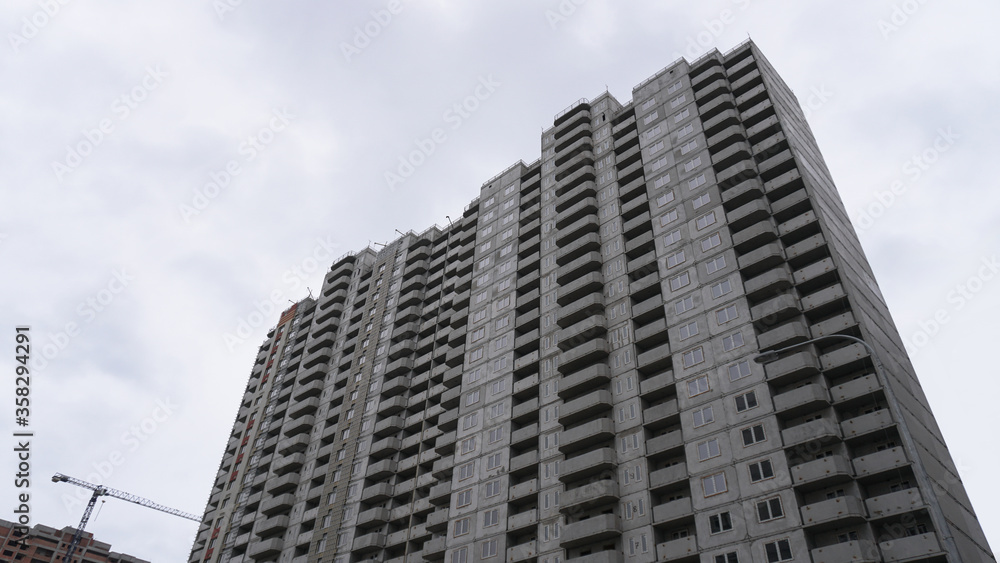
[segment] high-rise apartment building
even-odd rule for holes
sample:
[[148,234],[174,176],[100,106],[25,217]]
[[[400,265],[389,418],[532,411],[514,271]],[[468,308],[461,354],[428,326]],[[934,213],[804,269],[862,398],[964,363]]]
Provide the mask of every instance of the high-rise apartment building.
[[[608,93],[572,104],[542,135],[540,160],[519,162],[487,182],[459,220],[346,256],[333,263],[320,294],[287,310],[261,346],[189,561],[532,563],[677,561],[703,563],[897,561],[972,563],[995,561],[812,134],[793,95],[752,42],[724,54],[714,51],[693,62],[678,61],[634,88],[632,102],[623,106]],[[753,361],[761,352],[799,344],[768,364]]]
[[[36,524],[26,531],[24,527],[12,522],[0,519],[0,561],[7,562],[40,563],[49,563],[64,562],[64,555],[77,529],[70,527],[65,527],[59,530],[40,524]],[[81,563],[149,563],[148,561],[124,554],[111,552],[111,545],[97,540],[88,531],[84,533],[71,561]]]

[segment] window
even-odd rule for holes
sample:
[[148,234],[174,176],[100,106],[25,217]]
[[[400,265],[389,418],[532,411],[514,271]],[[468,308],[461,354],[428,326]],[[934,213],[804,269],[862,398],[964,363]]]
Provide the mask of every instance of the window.
[[711,534],[721,533],[722,532],[732,530],[733,528],[732,520],[730,512],[726,511],[721,513],[712,515],[709,517],[710,531]]
[[498,394],[504,391],[505,387],[505,380],[501,379],[493,382],[491,388],[491,393],[494,395]]
[[677,220],[679,215],[677,209],[673,209],[660,217],[661,226],[665,226]]
[[669,279],[669,283],[671,291],[676,291],[690,284],[690,277],[688,272],[685,272],[677,276]]
[[721,237],[720,233],[716,233],[706,238],[701,241],[701,247],[703,251],[707,251],[718,246],[722,245]]
[[702,375],[688,382],[688,392],[690,398],[706,392],[710,390],[709,380],[707,375]]
[[689,296],[674,303],[675,314],[680,314],[692,309],[693,309],[694,305],[692,296]]
[[679,334],[680,340],[686,339],[698,334],[699,331],[697,322],[691,322],[680,327]]
[[501,416],[505,413],[505,403],[498,403],[490,406],[490,418],[495,418]]
[[677,131],[677,139],[680,139],[693,132],[694,130],[694,126],[692,123],[688,123]]
[[700,174],[699,176],[692,178],[688,180],[688,189],[691,190],[695,189],[703,185],[707,182],[705,174]]
[[482,346],[471,351],[469,357],[469,361],[472,362],[477,361],[483,358],[484,354],[484,349]]
[[468,563],[468,547],[462,547],[453,552],[451,559],[452,563]]
[[490,429],[488,435],[488,443],[492,444],[498,442],[502,439],[503,435],[503,427],[495,427],[497,428]]
[[735,304],[726,307],[717,311],[716,312],[717,321],[720,325],[731,321],[738,318],[738,312]]
[[712,406],[708,406],[693,412],[693,422],[695,428],[703,426],[714,421],[714,414]]
[[470,530],[470,526],[471,518],[462,518],[454,522],[454,536],[459,536],[463,535],[468,534]]
[[470,342],[475,342],[485,337],[485,327],[483,327],[472,331],[470,338]]
[[661,158],[653,162],[650,169],[651,172],[655,172],[668,165],[669,161],[667,157],[661,157]]
[[693,201],[693,205],[694,209],[697,209],[704,206],[711,202],[711,198],[710,194],[706,193],[701,195]]
[[667,257],[666,262],[668,270],[669,269],[677,266],[685,261],[685,254],[684,250],[681,250]]
[[757,425],[743,429],[741,433],[744,446],[749,446],[766,440],[765,432],[762,424]]
[[467,430],[475,427],[478,423],[478,412],[474,412],[464,417],[463,422],[463,430]]
[[713,439],[703,442],[697,444],[699,460],[702,461],[721,455],[719,444],[717,439],[713,438]]
[[712,274],[724,268],[726,264],[725,256],[719,256],[711,260],[706,263],[706,274]]
[[474,475],[474,462],[470,462],[459,467],[459,480],[464,480],[470,478]]
[[702,164],[701,156],[692,159],[684,164],[684,168],[686,172],[690,172]]
[[683,94],[671,100],[670,104],[671,108],[675,108],[686,101],[686,95]]
[[472,323],[478,322],[486,318],[487,314],[487,310],[483,308],[483,310],[473,313],[472,319]]
[[727,490],[726,478],[724,473],[719,473],[702,478],[702,483],[704,496],[708,497],[728,491]]
[[641,105],[641,110],[644,111],[655,105],[655,98],[651,98],[647,100]]
[[744,377],[751,375],[752,371],[748,360],[743,360],[735,364],[731,365],[728,368],[730,380],[735,381]]
[[688,368],[703,362],[704,360],[704,354],[702,346],[694,349],[687,351],[682,354],[682,362],[684,367]]
[[509,315],[497,319],[495,326],[498,331],[504,328],[509,325],[510,319]]
[[501,452],[498,452],[491,455],[487,458],[487,470],[494,469],[501,466],[503,457]]
[[648,140],[654,138],[662,132],[660,125],[656,125],[644,133],[644,137]]
[[714,556],[714,563],[739,563],[738,554],[735,552],[730,552]]
[[476,390],[471,392],[466,395],[466,406],[472,405],[476,403],[480,400],[480,390]]
[[661,139],[649,147],[649,154],[652,155],[660,151],[664,148],[664,143]]
[[647,553],[649,548],[649,541],[647,535],[644,533],[629,539],[629,555],[633,556],[639,553]]
[[500,494],[500,480],[496,480],[485,483],[485,497],[489,498],[496,496]]
[[697,148],[698,144],[696,140],[692,140],[684,144],[680,147],[680,151],[681,155],[687,154],[689,152]]
[[484,513],[484,527],[488,527],[498,525],[499,522],[498,509],[493,509]]
[[[671,176],[669,172],[667,172],[660,176],[655,179],[653,183],[654,185],[654,189],[659,189],[667,185],[671,181]],[[673,200],[673,194],[671,193],[670,200]]]
[[751,482],[756,482],[773,478],[774,476],[773,466],[770,460],[763,460],[748,465]]
[[664,236],[664,245],[668,246],[681,240],[681,234],[679,229],[671,232]]
[[[512,284],[513,278],[508,278],[501,281],[497,284],[497,293],[502,292],[510,288]],[[514,261],[509,261],[504,265],[508,267],[501,266],[501,273],[507,270],[509,270],[513,262]]]
[[755,391],[751,391],[735,397],[736,411],[741,412],[757,407],[758,403],[756,396]]
[[690,112],[688,108],[685,108],[685,109],[675,115],[674,118],[675,123],[678,123],[690,115]]
[[486,559],[488,557],[495,557],[497,553],[497,540],[495,539],[483,541],[483,559]]
[[657,205],[660,207],[664,206],[673,201],[675,198],[673,191],[667,191],[656,198]]
[[731,280],[727,279],[722,281],[711,286],[711,291],[714,298],[718,298],[732,291],[732,286],[730,281]]
[[716,219],[715,212],[714,211],[696,219],[696,227],[699,231],[715,223]]
[[466,454],[471,452],[475,450],[476,446],[476,437],[474,436],[461,441],[461,453]]
[[652,113],[646,115],[643,119],[644,126],[645,125],[647,125],[652,122],[658,118],[658,113],[657,111],[653,111]]
[[777,562],[792,560],[793,558],[789,540],[784,539],[773,542],[767,543],[764,546],[768,563],[779,563]]
[[732,334],[728,335],[723,338],[723,345],[724,351],[730,351],[736,348],[744,346],[744,341],[743,336],[741,332],[737,332]]
[[458,492],[457,497],[457,501],[456,503],[457,507],[462,507],[470,505],[472,500],[472,489],[468,489]]

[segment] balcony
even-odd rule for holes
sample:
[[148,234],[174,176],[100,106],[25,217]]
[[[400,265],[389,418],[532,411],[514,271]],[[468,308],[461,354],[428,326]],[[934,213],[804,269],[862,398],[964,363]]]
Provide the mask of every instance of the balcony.
[[604,505],[617,503],[619,496],[618,482],[608,479],[587,484],[583,486],[565,491],[561,496],[560,505],[560,511],[567,515],[581,512]]
[[677,399],[670,399],[660,404],[651,406],[643,411],[643,423],[645,427],[652,429],[658,429],[663,428],[678,421],[679,416],[679,412]]
[[566,460],[561,463],[561,472],[558,478],[564,483],[570,483],[591,475],[613,470],[616,464],[616,455],[614,450],[610,448],[600,448]]
[[602,362],[608,355],[610,351],[610,347],[604,338],[597,338],[574,348],[567,352],[562,353],[558,369],[560,373],[564,375],[572,373],[595,363]]
[[[382,502],[393,496],[393,486],[387,483],[382,482],[364,488],[361,499],[363,502],[372,503],[377,503]],[[293,495],[288,495],[294,497]]]
[[255,532],[257,536],[262,537],[272,535],[277,532],[284,532],[289,523],[289,516],[285,515],[278,515],[266,519],[257,526]]
[[649,472],[649,486],[650,490],[655,491],[666,489],[687,481],[689,476],[686,463],[682,462],[674,465],[653,471]]
[[820,384],[809,384],[777,395],[773,397],[775,411],[787,417],[793,417],[827,408],[830,404],[829,392]]
[[856,475],[859,478],[871,476],[895,470],[909,464],[907,457],[902,447],[895,447],[852,459]]
[[531,479],[511,486],[509,490],[509,502],[513,503],[527,497],[537,496],[538,490],[538,484],[537,479]]
[[640,393],[643,398],[647,400],[651,400],[669,395],[673,393],[675,388],[675,380],[672,371],[667,371],[660,374],[640,382]]
[[845,440],[866,436],[874,432],[880,431],[895,425],[889,410],[884,408],[861,416],[842,421],[841,426]]
[[789,346],[796,343],[803,342],[811,338],[809,328],[802,320],[792,320],[781,325],[773,327],[766,331],[759,334],[757,338],[760,349],[774,349]]
[[247,552],[248,556],[253,559],[262,559],[266,557],[274,557],[278,555],[282,549],[284,544],[282,538],[274,538],[259,542],[254,545]]
[[568,402],[564,404],[560,411],[559,422],[565,426],[579,420],[597,414],[611,411],[613,404],[613,398],[610,391],[601,389],[594,391],[588,394]]
[[529,562],[535,560],[537,557],[537,549],[536,540],[531,540],[531,541],[513,546],[507,549],[507,563],[514,563]]
[[877,548],[872,542],[865,540],[857,540],[811,549],[812,563],[875,563],[881,561]]
[[918,535],[894,539],[886,542],[881,542],[878,544],[885,562],[898,562],[922,560],[930,557],[945,554],[933,532]]
[[530,509],[530,510],[512,515],[508,517],[508,523],[507,532],[515,532],[535,527],[538,521],[536,509]]
[[538,450],[533,450],[511,458],[510,463],[509,474],[517,476],[534,472],[537,473],[538,459]]
[[602,514],[575,522],[566,524],[560,539],[560,547],[567,549],[618,537],[621,535],[621,527],[619,518],[613,514]]
[[563,378],[560,382],[559,397],[565,400],[578,394],[584,390],[603,387],[609,383],[611,379],[611,372],[609,367],[604,364],[596,364]]
[[918,488],[912,488],[903,490],[865,499],[865,504],[872,519],[892,517],[902,513],[914,511],[925,506],[924,501]]
[[654,456],[683,448],[684,442],[679,429],[674,431],[651,438],[646,443],[646,448],[647,456]]
[[653,523],[656,524],[668,525],[682,519],[690,518],[693,514],[691,499],[689,497],[685,497],[655,506],[653,510]]
[[785,356],[785,357],[765,365],[765,369],[768,380],[780,385],[819,373],[820,363],[815,354],[807,350]]
[[866,513],[864,504],[860,498],[853,496],[843,496],[822,501],[801,507],[800,511],[804,527],[815,529],[829,529],[864,522]]
[[559,448],[560,452],[568,454],[604,441],[613,440],[615,436],[615,427],[612,418],[600,418],[569,429],[562,432]]
[[869,374],[846,383],[835,386],[830,389],[830,393],[834,402],[839,405],[851,402],[860,399],[869,400],[872,394],[882,389],[876,375]]
[[695,535],[685,537],[657,544],[656,549],[657,558],[661,561],[679,561],[688,558],[698,558],[698,549]]
[[840,427],[834,422],[824,418],[816,420],[785,429],[781,431],[783,443],[786,448],[797,446],[811,442],[824,443],[833,439],[839,439],[841,436]]
[[624,563],[623,551],[619,550],[607,550],[583,556],[579,556],[572,559],[573,563]]
[[853,475],[853,470],[850,462],[846,457],[839,455],[833,455],[791,467],[791,475],[793,484],[797,487],[803,487],[818,488],[832,484],[850,480]]

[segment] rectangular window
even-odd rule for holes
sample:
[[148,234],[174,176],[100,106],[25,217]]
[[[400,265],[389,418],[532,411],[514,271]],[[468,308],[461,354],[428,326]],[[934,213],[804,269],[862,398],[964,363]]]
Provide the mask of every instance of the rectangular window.
[[647,110],[655,104],[655,98],[651,98],[647,100],[641,105],[641,110],[643,111]]
[[687,173],[695,169],[702,164],[701,156],[692,159],[684,164],[684,168]]
[[678,315],[687,311],[693,309],[694,305],[693,298],[691,295],[674,303],[675,314],[679,314]]
[[503,435],[503,427],[497,427],[490,430],[488,434],[488,443],[492,444],[498,442],[502,439]]
[[744,345],[744,341],[743,336],[741,332],[735,332],[735,333],[728,335],[723,338],[723,345],[724,351],[730,351],[736,348],[742,347]]
[[462,547],[453,552],[451,559],[452,563],[468,563],[468,547]]
[[483,308],[483,310],[473,313],[471,322],[474,323],[478,322],[486,318],[487,314],[487,310]]
[[470,453],[474,451],[476,447],[476,437],[474,436],[461,441],[461,453],[464,454]]
[[489,527],[493,526],[498,525],[499,522],[498,509],[493,509],[484,513],[484,527]]
[[490,498],[496,496],[500,494],[500,480],[496,480],[485,483],[485,497]]
[[697,444],[699,460],[702,461],[721,455],[720,447],[717,439],[713,438],[713,439],[703,442]]
[[730,512],[726,511],[721,513],[712,515],[709,517],[710,529],[710,533],[715,534],[734,529]]
[[731,280],[727,279],[722,281],[711,286],[711,290],[713,297],[717,299],[720,297],[729,293],[732,291],[732,286],[730,281]]
[[703,251],[707,251],[718,246],[722,245],[721,237],[720,233],[716,233],[706,238],[701,241],[701,247]]
[[679,229],[671,232],[664,236],[664,245],[667,246],[671,245],[681,240],[681,234]]
[[677,220],[679,216],[677,208],[672,210],[659,217],[661,226],[665,226]]
[[658,113],[657,111],[653,111],[652,113],[646,115],[643,119],[644,126],[649,124],[658,118]]
[[712,406],[708,406],[693,412],[693,424],[695,428],[703,426],[714,421],[714,414]]
[[675,115],[674,118],[675,123],[678,123],[690,115],[690,112],[689,108],[685,108],[685,109]]
[[498,403],[490,406],[490,418],[495,418],[501,416],[505,413],[505,403]]
[[735,364],[731,365],[728,368],[730,380],[735,381],[744,377],[751,375],[751,368],[748,360],[743,360]]
[[773,466],[770,460],[763,460],[748,465],[751,482],[756,482],[773,478],[774,476]]
[[462,518],[454,522],[454,536],[459,536],[463,535],[468,534],[470,530],[470,526],[471,518]]
[[463,430],[467,430],[475,427],[478,423],[478,412],[472,413],[464,417],[463,422]]
[[472,489],[466,489],[466,490],[458,492],[457,497],[456,503],[457,507],[462,507],[470,505],[472,501]]
[[709,193],[704,193],[697,198],[693,201],[693,205],[694,209],[697,209],[704,206],[711,202],[711,197]]
[[698,146],[697,140],[693,140],[683,144],[680,148],[680,152],[682,156],[693,150],[697,148]]
[[694,126],[692,123],[688,123],[677,131],[677,139],[681,139],[694,131]]
[[476,390],[471,392],[466,395],[466,406],[470,406],[476,403],[480,400],[480,390]]
[[765,432],[762,424],[757,425],[743,429],[741,432],[743,444],[746,447],[766,440]]
[[491,394],[495,395],[503,392],[505,388],[505,380],[501,379],[493,382],[491,386]]
[[459,467],[459,480],[464,480],[470,478],[474,475],[474,462],[470,462]]
[[722,493],[727,491],[727,487],[726,478],[724,473],[719,473],[702,478],[702,484],[705,498]]
[[758,403],[755,391],[751,391],[735,397],[735,403],[737,412],[742,412],[749,410],[758,406]]
[[686,95],[683,94],[671,100],[670,104],[671,108],[675,108],[680,105],[686,101]]
[[690,277],[688,272],[685,272],[677,276],[669,279],[669,283],[671,291],[676,291],[690,284]]
[[730,552],[714,556],[714,563],[739,563],[738,553],[734,552]]
[[471,351],[469,355],[469,362],[474,362],[479,360],[483,358],[484,354],[484,349],[482,346]]
[[789,540],[784,539],[773,542],[767,543],[764,546],[768,563],[778,563],[784,561],[788,561],[793,559],[792,553]]
[[[477,329],[473,330],[470,337],[470,342],[475,342],[484,338],[486,332],[484,327]],[[484,294],[485,296],[485,291]]]
[[689,190],[695,189],[703,185],[707,182],[705,174],[700,174],[699,176],[692,178],[688,180],[688,186]]
[[655,172],[668,165],[669,161],[667,157],[661,157],[661,158],[653,162],[650,169],[651,172]]
[[492,540],[485,541],[482,545],[482,558],[488,558],[493,557],[497,555],[497,545],[498,543],[496,539],[490,539]]
[[684,250],[681,250],[667,257],[666,262],[667,268],[669,269],[677,266],[685,261],[685,254]]
[[664,206],[671,202],[675,199],[675,195],[673,191],[667,191],[662,194],[656,198],[656,202],[659,207]]
[[715,223],[716,221],[715,211],[714,211],[696,219],[696,227],[699,231]]
[[652,155],[664,149],[664,142],[661,140],[653,144],[649,148],[649,154]]
[[508,315],[497,319],[495,326],[496,330],[498,331],[504,328],[509,325],[510,320],[510,316]]
[[694,349],[687,351],[682,354],[682,363],[685,368],[689,368],[704,361],[704,352],[702,346]]
[[702,375],[692,380],[687,383],[689,397],[697,396],[710,390],[709,380],[707,375]]
[[724,324],[738,318],[738,311],[735,304],[726,307],[722,309],[716,311],[716,315],[718,324]]
[[691,322],[684,325],[679,328],[679,334],[680,340],[686,339],[698,334],[699,331],[697,322]]
[[726,266],[726,261],[725,256],[717,256],[715,259],[709,260],[706,264],[706,273],[709,275],[721,270]]
[[756,505],[758,518],[759,522],[764,522],[784,517],[781,501],[779,497],[775,497],[773,498],[758,502]]

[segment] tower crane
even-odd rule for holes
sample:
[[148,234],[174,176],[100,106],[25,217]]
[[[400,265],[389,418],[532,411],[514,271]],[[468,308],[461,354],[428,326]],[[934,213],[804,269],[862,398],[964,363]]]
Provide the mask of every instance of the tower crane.
[[76,548],[80,542],[86,525],[90,517],[97,500],[101,496],[108,496],[128,501],[140,505],[195,521],[201,522],[201,518],[194,515],[164,506],[138,496],[101,485],[97,485],[78,479],[58,473],[52,477],[52,482],[65,482],[92,490],[93,493],[78,527],[67,549],[63,562],[71,563],[71,558],[75,553]]

